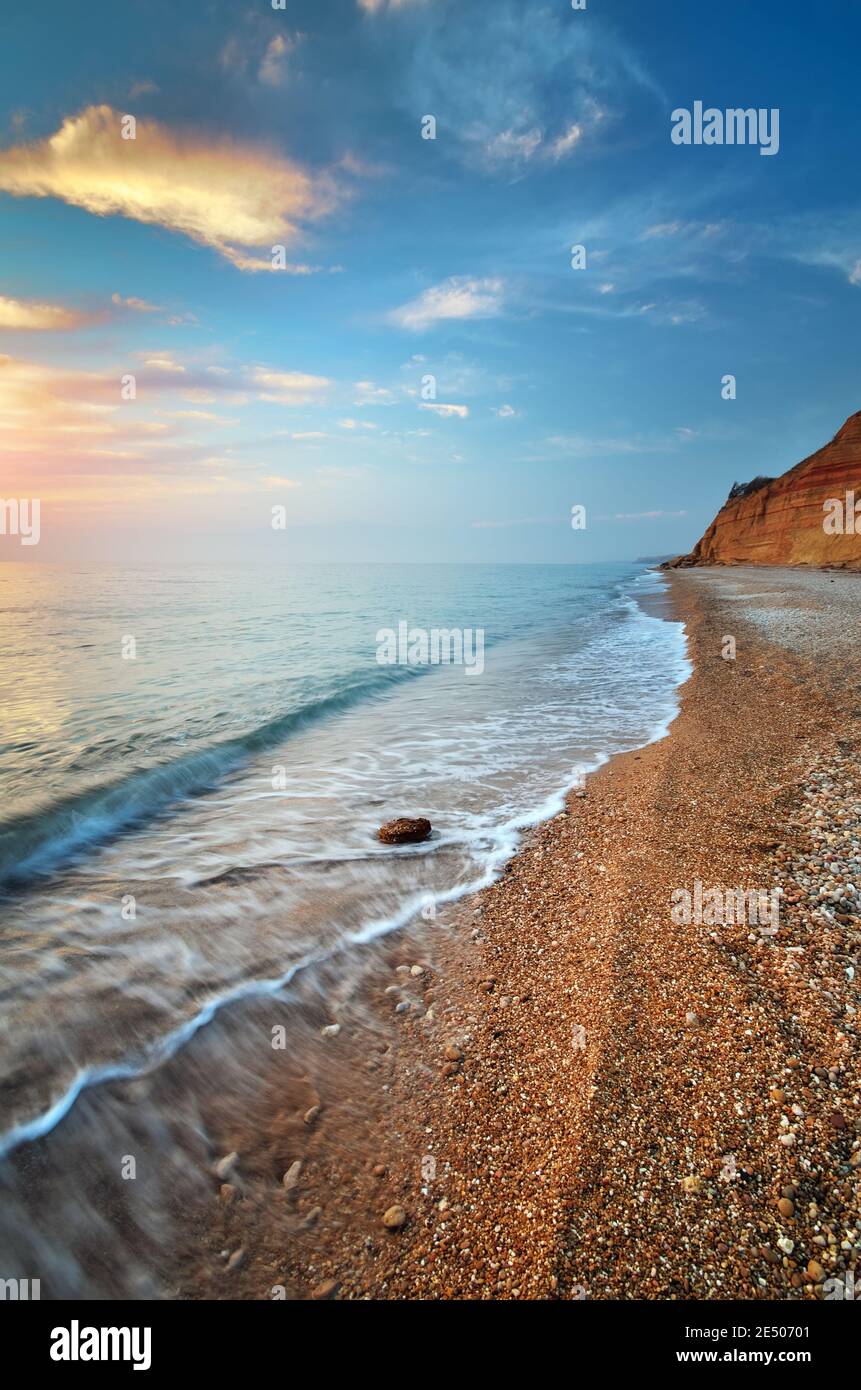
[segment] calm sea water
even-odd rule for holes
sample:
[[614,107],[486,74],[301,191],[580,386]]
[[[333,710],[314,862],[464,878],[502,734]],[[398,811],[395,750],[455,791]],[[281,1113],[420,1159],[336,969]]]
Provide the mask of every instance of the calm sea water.
[[[297,974],[334,958],[349,972],[350,947],[423,916],[444,915],[446,903],[491,881],[515,848],[520,830],[557,810],[571,783],[612,754],[660,737],[676,711],[676,688],[688,673],[682,627],[645,613],[635,598],[662,585],[644,566],[364,566],[112,568],[7,565],[0,567],[0,790],[0,1152],[7,1154],[62,1125],[84,1094],[111,1078],[136,1076],[178,1052],[227,1005],[280,990]],[[483,629],[484,671],[470,676],[462,666],[379,665],[377,632],[406,620],[410,628]],[[378,826],[395,815],[428,815],[434,834],[425,844],[391,849],[375,839]]]

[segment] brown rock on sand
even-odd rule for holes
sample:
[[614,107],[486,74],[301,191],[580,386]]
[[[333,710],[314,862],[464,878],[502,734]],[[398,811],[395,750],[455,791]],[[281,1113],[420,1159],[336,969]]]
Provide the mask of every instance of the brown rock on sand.
[[380,827],[378,831],[379,840],[387,844],[400,844],[421,842],[428,838],[432,829],[430,821],[423,817],[415,818],[402,817],[389,822]]
[[334,1279],[329,1279],[322,1282],[313,1289],[310,1296],[313,1301],[323,1301],[330,1300],[336,1297],[339,1287],[338,1281]]
[[389,1230],[399,1230],[406,1224],[407,1218],[407,1214],[404,1208],[400,1204],[395,1204],[386,1210],[382,1218],[383,1223]]

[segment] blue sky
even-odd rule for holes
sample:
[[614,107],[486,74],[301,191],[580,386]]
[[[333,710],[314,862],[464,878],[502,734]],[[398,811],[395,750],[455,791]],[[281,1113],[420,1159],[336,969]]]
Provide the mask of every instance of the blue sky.
[[[5,559],[179,559],[604,560],[689,549],[737,479],[782,471],[828,440],[860,404],[861,205],[857,174],[861,119],[856,93],[859,10],[855,3],[659,4],[591,0],[578,12],[565,0],[288,0],[283,11],[266,4],[45,4],[0,19],[0,424],[6,437],[0,495],[42,498],[42,542]],[[672,110],[705,106],[780,109],[780,152],[764,158],[755,146],[675,146],[670,139]],[[586,505],[587,529],[571,531],[571,505]],[[134,373],[136,400],[120,402],[118,382]],[[272,245],[283,245],[289,269],[271,270]],[[121,117],[136,118],[136,140],[120,140]],[[286,507],[287,530],[272,531],[272,506]],[[586,269],[570,268],[573,244],[586,246]],[[721,378],[737,377],[737,399],[722,400]],[[436,140],[420,138],[424,116],[436,117]],[[436,399],[421,398],[428,375],[436,379]]]

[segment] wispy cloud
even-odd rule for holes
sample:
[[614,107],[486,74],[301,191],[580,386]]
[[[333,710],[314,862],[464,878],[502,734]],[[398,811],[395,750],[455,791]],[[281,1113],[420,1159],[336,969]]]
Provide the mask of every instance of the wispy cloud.
[[60,306],[34,301],[22,300],[0,296],[0,329],[37,330],[67,330],[77,328],[90,321],[92,317]]
[[263,84],[271,86],[279,86],[284,82],[287,72],[287,58],[289,54],[296,46],[295,40],[279,33],[272,39],[267,47],[259,69],[259,79]]
[[550,524],[550,518],[514,518],[499,520],[481,520],[470,523],[471,529],[484,529],[489,530],[506,529],[523,526],[542,525]]
[[248,249],[292,244],[300,234],[300,225],[331,213],[340,196],[332,175],[312,175],[277,153],[224,139],[207,139],[148,120],[138,120],[135,139],[122,139],[122,115],[106,105],[92,106],[67,119],[50,138],[0,151],[0,189],[15,196],[54,197],[100,216],[119,215],[144,223],[158,225],[210,247],[242,269],[271,269],[271,259],[250,255]]
[[367,13],[373,14],[389,10],[394,10],[406,7],[408,5],[418,3],[422,3],[422,0],[357,0],[359,9]]
[[410,331],[423,331],[439,321],[481,319],[497,316],[502,312],[505,286],[503,280],[496,278],[473,278],[462,276],[454,276],[426,290],[415,299],[389,313],[390,321]]
[[125,298],[118,293],[112,293],[111,300],[115,306],[129,309],[138,312],[146,313],[161,312],[161,306],[149,302],[143,299],[132,296]]
[[235,418],[227,418],[210,411],[200,410],[181,410],[166,412],[171,419],[191,420],[214,424],[220,427],[233,427],[239,425],[239,420]]
[[395,404],[397,397],[391,389],[379,386],[371,381],[361,381],[355,383],[354,388],[355,393],[354,404],[358,406],[374,405],[385,406]]
[[250,381],[260,389],[260,400],[295,406],[316,402],[322,400],[332,383],[328,378],[303,373],[277,371],[261,366],[250,369]]
[[469,415],[469,410],[466,405],[458,404],[434,402],[436,403],[421,403],[420,408],[426,410],[433,412],[444,418],[453,418],[466,419]]
[[464,163],[485,173],[510,178],[569,159],[644,94],[652,107],[658,94],[653,80],[630,54],[619,36],[605,28],[596,14],[584,22],[564,3],[532,5],[525,23],[522,0],[495,0],[488,4],[427,5],[420,42],[412,45],[412,58],[404,70],[404,107],[436,114],[447,143]]
[[605,515],[597,515],[593,520],[602,522],[609,521],[625,521],[648,520],[682,518],[689,514],[684,510],[675,511],[657,510],[649,510],[635,513],[617,513]]
[[648,454],[662,452],[668,447],[666,441],[645,440],[637,436],[628,438],[620,437],[594,438],[572,435],[548,437],[547,444],[570,456],[582,458],[595,457],[607,457],[631,454]]

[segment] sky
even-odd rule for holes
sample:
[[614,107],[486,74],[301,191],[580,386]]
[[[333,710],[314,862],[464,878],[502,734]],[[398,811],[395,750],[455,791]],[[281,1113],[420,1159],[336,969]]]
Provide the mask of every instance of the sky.
[[[724,3],[571,0],[284,0],[253,2],[46,3],[2,9],[0,39],[0,497],[40,501],[39,545],[0,534],[0,561],[595,561],[684,552],[699,538],[735,481],[780,473],[826,442],[861,404],[861,105],[857,102],[858,0],[728,0]],[[755,144],[675,144],[673,111],[703,106],[779,111],[779,148],[769,156]],[[571,528],[573,506],[585,507],[586,527]],[[735,376],[735,399],[725,399],[725,376]]]

